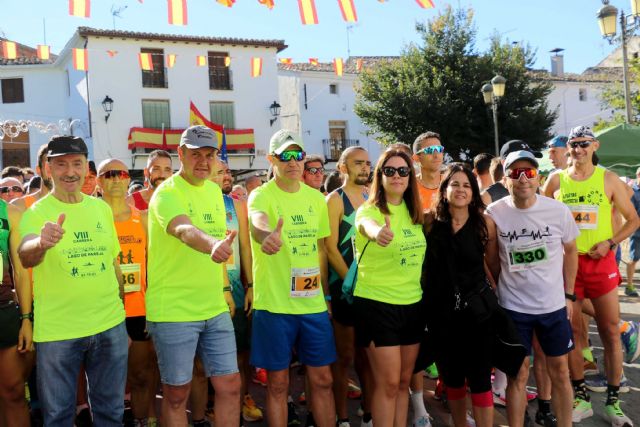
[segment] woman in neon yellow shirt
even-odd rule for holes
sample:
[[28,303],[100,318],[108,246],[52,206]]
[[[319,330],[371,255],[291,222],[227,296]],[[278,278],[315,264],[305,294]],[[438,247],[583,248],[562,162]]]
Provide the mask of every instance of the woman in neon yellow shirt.
[[410,158],[404,151],[389,149],[381,156],[375,169],[369,199],[358,210],[356,216],[356,256],[359,260],[357,284],[354,294],[355,328],[357,344],[366,348],[366,353],[376,377],[372,405],[372,417],[375,426],[407,425],[408,390],[425,323],[420,311],[422,292],[420,281],[421,269],[427,244],[422,229],[423,216],[416,179]]

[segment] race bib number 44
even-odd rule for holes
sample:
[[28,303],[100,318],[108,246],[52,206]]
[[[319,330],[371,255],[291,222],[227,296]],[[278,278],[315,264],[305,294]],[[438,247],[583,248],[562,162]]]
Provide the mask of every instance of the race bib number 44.
[[598,224],[598,206],[594,205],[569,205],[570,210],[578,228],[581,229],[596,229]]
[[510,247],[508,251],[509,261],[509,271],[512,272],[522,271],[540,266],[548,261],[548,254],[546,244],[540,241],[541,242],[532,242],[528,244],[515,246]]
[[320,267],[313,267],[311,268],[292,268],[291,271],[290,296],[295,298],[306,297],[315,297],[320,291]]
[[136,292],[141,290],[141,281],[140,276],[141,268],[140,264],[121,264],[120,267],[122,272],[124,284],[124,289],[125,293]]

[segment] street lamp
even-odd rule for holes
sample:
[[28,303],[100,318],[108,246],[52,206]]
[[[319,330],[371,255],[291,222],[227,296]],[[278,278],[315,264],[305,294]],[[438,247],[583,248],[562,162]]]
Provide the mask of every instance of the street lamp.
[[108,120],[112,111],[114,101],[107,94],[101,104],[106,114],[105,119],[105,123],[109,121]]
[[494,139],[496,156],[499,156],[499,151],[498,118],[498,106],[500,98],[504,97],[506,83],[506,79],[500,75],[496,75],[490,82],[482,86],[481,91],[485,104],[492,108],[494,128]]
[[[627,46],[628,38],[632,36],[638,26],[639,21],[638,17],[640,14],[640,0],[631,0],[631,7],[632,13],[626,16],[622,10],[620,12],[621,40],[623,67],[623,80],[625,104],[625,121],[627,124],[632,122],[632,112],[630,96],[630,86],[628,72],[628,65]],[[602,0],[603,6],[597,13],[597,18],[602,36],[612,44],[617,33],[616,20],[618,14],[618,10],[615,6],[609,5],[609,0]]]
[[271,104],[269,108],[273,118],[271,119],[270,120],[270,126],[274,125],[273,124],[277,119],[280,114],[281,105],[274,100],[272,104]]

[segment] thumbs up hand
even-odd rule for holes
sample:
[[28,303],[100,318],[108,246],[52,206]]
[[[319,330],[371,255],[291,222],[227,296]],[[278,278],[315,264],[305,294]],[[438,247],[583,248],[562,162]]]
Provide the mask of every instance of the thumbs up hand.
[[225,238],[225,239],[217,241],[213,248],[211,252],[211,258],[214,262],[219,263],[226,262],[233,253],[232,245],[233,241],[237,234],[237,230],[232,230]]
[[283,222],[283,218],[280,217],[277,224],[276,228],[264,239],[262,243],[261,248],[264,253],[268,255],[272,255],[278,252],[282,245],[282,240],[281,238]]
[[47,250],[55,246],[62,238],[65,231],[62,227],[65,220],[65,214],[63,213],[59,215],[57,222],[46,222],[41,229],[40,238],[39,236],[41,249]]
[[391,230],[390,219],[388,215],[385,215],[385,224],[379,228],[378,232],[377,232],[375,240],[380,246],[385,247],[389,245],[394,238],[394,234]]

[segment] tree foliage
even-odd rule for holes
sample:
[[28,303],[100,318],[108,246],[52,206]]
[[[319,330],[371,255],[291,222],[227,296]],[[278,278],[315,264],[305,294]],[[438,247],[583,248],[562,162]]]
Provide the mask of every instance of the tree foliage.
[[[594,126],[594,130],[597,131],[605,129],[625,122],[625,110],[624,87],[622,81],[616,80],[616,82],[603,87],[599,96],[602,110],[612,110],[612,116],[608,119],[600,119]],[[640,61],[636,59],[629,60],[629,80],[630,84],[631,116],[637,118],[638,111],[640,111],[640,92],[638,89],[640,86]]]
[[549,132],[557,113],[548,111],[546,98],[551,91],[550,83],[533,82],[527,71],[534,63],[535,53],[529,46],[502,41],[499,35],[494,35],[489,50],[482,54],[475,47],[476,34],[472,10],[447,8],[427,24],[417,24],[416,29],[421,37],[421,43],[407,46],[397,60],[385,62],[361,73],[357,89],[358,95],[355,111],[382,143],[386,144],[398,141],[411,144],[417,135],[427,130],[439,132],[448,151],[455,159],[462,150],[468,150],[472,154],[494,151],[493,121],[490,109],[485,105],[480,91],[481,87],[498,73],[507,79],[506,93],[499,103],[498,115],[500,144],[512,139],[522,139],[539,148],[550,137]]

